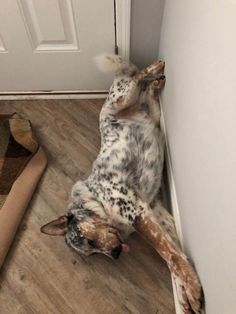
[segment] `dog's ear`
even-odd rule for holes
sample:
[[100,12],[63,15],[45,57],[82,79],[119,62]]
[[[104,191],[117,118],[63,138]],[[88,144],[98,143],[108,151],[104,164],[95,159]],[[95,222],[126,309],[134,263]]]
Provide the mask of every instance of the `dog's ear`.
[[40,230],[43,233],[54,236],[62,236],[66,234],[68,222],[68,218],[65,214],[64,216],[60,216],[59,218],[48,223],[41,227]]

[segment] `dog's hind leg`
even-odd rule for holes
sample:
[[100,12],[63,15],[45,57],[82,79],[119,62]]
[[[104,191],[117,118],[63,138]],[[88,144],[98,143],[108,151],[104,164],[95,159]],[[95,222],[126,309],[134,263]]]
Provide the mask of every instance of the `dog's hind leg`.
[[137,82],[128,76],[127,78],[115,79],[110,91],[109,95],[104,104],[101,111],[100,116],[100,125],[108,122],[116,118],[118,113],[131,106],[137,102],[140,94],[140,89]]
[[146,101],[149,107],[149,115],[153,122],[159,124],[160,120],[161,113],[160,108],[158,92],[159,91],[164,87],[165,81],[165,77],[163,74],[160,78],[148,84],[146,91]]
[[150,123],[149,110],[148,105],[146,101],[146,90],[142,90],[137,101],[132,105],[125,109],[121,111],[117,114],[117,118],[120,119],[125,119],[138,122],[141,123]]
[[138,82],[144,79],[145,77],[150,76],[154,76],[158,74],[160,74],[164,72],[165,63],[162,61],[159,60],[154,62],[146,68],[143,69],[138,71],[134,74],[133,79],[137,82]]
[[[144,79],[146,77],[150,75],[156,75],[159,73],[163,73],[165,64],[163,61],[156,61],[146,68],[143,69],[136,72],[129,83],[129,87],[126,94],[119,97],[116,103],[114,103],[114,107],[115,107],[117,111],[119,111],[123,110],[133,104],[138,98],[139,89],[137,87],[140,81]],[[162,79],[158,80],[158,83],[161,89],[163,82],[164,84],[163,76]],[[157,84],[154,88],[158,88]]]
[[[138,95],[137,90],[137,86],[141,80],[150,75],[156,75],[159,73],[163,73],[165,64],[163,61],[156,61],[146,68],[143,69],[136,72],[132,78],[132,79],[129,84],[129,89],[126,95],[122,96],[118,99],[117,108],[120,111],[128,107],[133,104],[135,100],[137,100]],[[163,82],[163,80],[159,80],[160,87],[160,89]],[[157,87],[158,86],[154,87],[157,88]]]

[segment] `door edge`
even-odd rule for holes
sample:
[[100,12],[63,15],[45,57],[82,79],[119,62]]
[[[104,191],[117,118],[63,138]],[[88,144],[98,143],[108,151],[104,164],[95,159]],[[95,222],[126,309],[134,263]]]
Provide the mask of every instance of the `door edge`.
[[130,41],[131,19],[131,0],[117,0],[115,1],[116,9],[116,25],[117,39],[117,43],[119,55],[121,55],[124,59],[129,60],[130,58]]

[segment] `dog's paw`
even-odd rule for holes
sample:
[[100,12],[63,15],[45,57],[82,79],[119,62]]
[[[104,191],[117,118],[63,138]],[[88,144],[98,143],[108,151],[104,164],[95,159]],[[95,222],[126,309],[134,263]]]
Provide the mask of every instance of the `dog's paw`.
[[154,80],[151,84],[151,87],[154,89],[160,90],[161,89],[164,87],[165,83],[166,80],[164,75],[161,75],[158,79]]
[[178,277],[174,275],[172,275],[176,290],[178,301],[180,308],[180,312],[184,314],[191,314],[192,312],[190,304],[189,304],[185,289],[183,285],[182,280]]
[[156,61],[151,65],[152,71],[151,71],[153,75],[161,74],[161,73],[163,74],[164,73],[165,63],[164,61],[158,60]]
[[201,311],[203,303],[203,294],[201,285],[197,276],[195,272],[192,268],[193,267],[189,267],[189,269],[185,271],[183,284],[186,294],[187,298],[193,312],[197,314],[201,313]]
[[181,305],[183,313],[191,313],[200,314],[203,306],[203,299],[204,301],[202,287],[196,272],[189,261],[186,256],[182,256],[178,261],[178,263],[174,264],[173,271],[173,276],[179,301]]

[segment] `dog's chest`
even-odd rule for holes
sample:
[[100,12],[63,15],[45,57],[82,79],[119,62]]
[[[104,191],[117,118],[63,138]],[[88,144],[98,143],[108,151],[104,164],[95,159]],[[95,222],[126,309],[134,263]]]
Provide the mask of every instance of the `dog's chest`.
[[122,173],[116,170],[110,171],[104,171],[100,170],[95,172],[90,176],[89,181],[89,186],[92,191],[100,201],[102,205],[110,219],[117,222],[126,223],[129,221],[131,225],[136,213],[136,195],[134,190],[129,188],[126,183],[123,177]]

